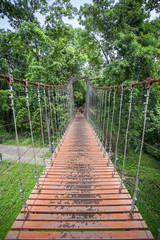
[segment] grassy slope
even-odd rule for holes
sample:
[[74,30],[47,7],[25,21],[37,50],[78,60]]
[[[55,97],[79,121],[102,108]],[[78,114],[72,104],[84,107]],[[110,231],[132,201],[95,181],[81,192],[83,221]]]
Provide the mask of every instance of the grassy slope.
[[[16,140],[14,132],[13,134],[9,133],[4,129],[0,129],[0,134],[2,143],[5,145],[16,145]],[[32,141],[31,137],[27,137],[24,135],[23,137],[19,132],[19,146],[28,146],[32,144]],[[43,147],[41,138],[35,138],[34,136],[34,146],[37,147]],[[46,147],[48,146],[46,143]]]
[[[0,238],[4,239],[7,233],[10,229],[17,216],[20,212],[23,205],[23,201],[21,199],[22,196],[20,192],[19,193],[20,187],[20,172],[19,163],[15,163],[4,160],[0,163],[0,171],[1,175],[0,182],[0,192],[2,191],[4,192],[0,194]],[[25,196],[27,199],[36,183],[35,176],[34,178],[35,172],[34,174],[35,165],[33,164],[22,163],[23,178],[24,182],[25,190]],[[38,166],[38,172],[40,176],[43,170],[43,166]],[[6,185],[8,185],[6,190],[4,190],[4,189]],[[6,211],[7,215],[4,215]]]
[[[157,239],[158,229],[158,224],[152,215],[153,214],[158,220],[160,223],[160,213],[159,215],[160,204],[160,161],[159,161],[147,154],[143,153],[141,162],[139,180],[139,190],[137,198],[136,204],[143,218],[146,222],[155,239]],[[132,197],[133,195],[135,184],[135,180],[137,169],[137,164],[139,156],[139,153],[136,153],[131,149],[128,150],[128,155],[132,156],[132,159],[127,156],[126,159],[125,169],[126,175],[125,185],[129,191]],[[121,174],[123,157],[121,153],[119,153],[119,160],[117,164],[117,169]],[[150,211],[146,209],[149,207]]]

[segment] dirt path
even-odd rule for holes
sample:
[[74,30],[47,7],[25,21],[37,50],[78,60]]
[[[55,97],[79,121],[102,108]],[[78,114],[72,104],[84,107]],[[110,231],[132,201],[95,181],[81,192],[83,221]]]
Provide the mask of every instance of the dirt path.
[[[6,145],[0,144],[0,153],[2,153],[2,159],[9,160],[13,160],[13,161],[17,160],[18,162],[17,146],[13,145]],[[19,149],[20,149],[21,161],[26,162],[33,163],[35,162],[33,158],[33,148],[30,146],[20,146]],[[37,164],[43,165],[43,149],[39,148],[35,148],[35,152],[36,156]],[[45,148],[45,154],[48,150],[48,148]],[[47,162],[50,159],[46,159]]]

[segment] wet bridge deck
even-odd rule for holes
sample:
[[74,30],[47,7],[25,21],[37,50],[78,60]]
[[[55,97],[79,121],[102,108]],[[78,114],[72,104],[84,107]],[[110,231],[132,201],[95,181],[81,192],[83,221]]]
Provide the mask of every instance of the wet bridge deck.
[[120,179],[117,173],[112,178],[112,172],[113,166],[111,162],[108,167],[102,152],[90,127],[84,116],[78,113],[71,125],[59,152],[56,157],[53,164],[49,163],[47,167],[47,172],[42,174],[40,178],[40,191],[35,187],[30,196],[27,202],[29,207],[30,213],[24,216],[25,209],[22,209],[6,238],[7,239],[63,239],[67,240],[72,239],[143,239],[153,239],[151,234],[137,209],[136,209],[132,220],[130,216],[131,198],[125,187],[119,194]]

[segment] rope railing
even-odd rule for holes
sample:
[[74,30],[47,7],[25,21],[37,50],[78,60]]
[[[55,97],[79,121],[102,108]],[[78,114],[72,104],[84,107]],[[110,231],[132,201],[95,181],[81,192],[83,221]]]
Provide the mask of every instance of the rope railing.
[[[0,187],[1,199],[10,197],[10,200],[7,206],[3,209],[3,213],[0,218],[0,224],[5,219],[10,211],[14,212],[14,208],[19,201],[23,200],[24,213],[29,212],[27,201],[31,187],[37,186],[39,192],[43,186],[43,183],[39,183],[39,178],[42,172],[47,176],[47,172],[46,166],[47,162],[46,151],[49,152],[51,162],[51,166],[60,148],[62,142],[64,138],[63,137],[75,114],[73,88],[73,79],[71,79],[67,85],[50,85],[37,82],[38,83],[31,82],[26,79],[22,80],[15,78],[10,74],[6,75],[0,75],[0,79],[4,79],[8,82],[11,105],[10,113],[12,109],[13,117],[11,118],[9,123],[0,126],[1,130],[6,126],[12,126],[12,131],[14,125],[18,157],[14,161],[9,161],[2,160],[3,167],[0,170],[2,176],[13,171],[13,175],[9,175],[2,187]],[[22,154],[20,150],[19,137],[21,134],[18,124],[24,123],[23,128],[25,128],[24,134],[31,139],[31,144]],[[18,113],[18,104],[22,103],[25,119],[22,121],[17,121]],[[19,182],[19,189],[16,187],[14,195],[17,196],[13,198],[9,196],[10,192],[9,189],[11,185],[15,184],[15,182]],[[35,140],[38,133],[39,142],[40,148],[39,146],[38,151],[35,147]],[[29,153],[27,161],[23,162],[23,156]],[[42,151],[42,157],[38,156]],[[40,134],[41,138],[39,138]]]
[[[126,161],[129,159],[133,160],[128,153],[128,147],[130,143],[131,139],[138,141],[138,144],[140,144],[139,155],[138,159],[135,159],[134,164],[136,164],[137,169],[135,179],[135,185],[133,189],[132,188],[133,194],[132,202],[130,210],[131,218],[134,213],[135,209],[135,204],[139,195],[139,190],[140,168],[142,158],[143,150],[144,145],[145,145],[159,152],[160,150],[145,141],[145,135],[147,120],[147,115],[150,101],[149,100],[152,93],[152,88],[154,84],[155,88],[159,82],[160,84],[160,79],[147,78],[147,80],[143,82],[132,82],[128,84],[123,84],[114,86],[96,87],[92,85],[88,78],[86,78],[87,84],[86,103],[86,110],[85,108],[86,117],[91,125],[94,131],[97,135],[98,142],[103,146],[104,155],[106,158],[106,164],[109,166],[113,166],[113,170],[112,177],[115,175],[118,161],[121,157],[121,171],[122,175],[121,182],[119,190],[121,192],[124,187],[125,182],[126,170]],[[141,134],[141,139],[134,134],[134,126],[133,122],[136,120],[132,116],[136,116],[140,113],[135,112],[138,107],[137,104],[139,104],[141,110],[142,108],[141,119],[137,119],[138,123],[139,137]],[[117,167],[120,168],[120,162]],[[112,145],[114,142],[114,150]],[[139,123],[141,120],[141,124]],[[110,165],[112,161],[112,165]]]

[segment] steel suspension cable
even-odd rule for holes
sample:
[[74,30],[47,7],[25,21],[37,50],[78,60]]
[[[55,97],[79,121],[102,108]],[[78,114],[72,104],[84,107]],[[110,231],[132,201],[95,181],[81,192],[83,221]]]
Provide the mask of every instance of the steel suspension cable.
[[108,90],[106,88],[105,93],[105,99],[104,112],[103,125],[103,136],[102,143],[104,146],[105,137],[105,133],[104,135],[105,129],[105,122],[106,114],[107,100],[107,94]]
[[91,101],[91,97],[92,95],[91,94],[91,90],[92,90],[89,84],[88,89],[88,104],[87,102],[88,108],[88,114],[87,119],[89,122],[90,124],[90,115],[91,117],[90,108],[91,103],[92,105]]
[[28,206],[26,202],[26,200],[24,192],[23,174],[22,169],[21,159],[20,155],[19,144],[18,134],[17,127],[16,118],[15,111],[14,102],[13,87],[14,79],[13,81],[13,76],[11,75],[9,75],[9,81],[8,81],[10,89],[10,94],[11,104],[13,115],[14,122],[15,132],[16,138],[17,150],[19,163],[20,169],[21,180],[20,185],[20,191],[22,195],[22,199],[24,204],[24,208],[27,208]]
[[85,104],[86,114],[86,118],[89,122],[89,92],[90,86],[88,81],[87,80],[87,85],[86,98]]
[[62,121],[61,134],[62,137],[64,132],[65,118],[65,113],[64,108],[65,110],[64,105],[64,89],[62,89],[61,97],[62,99],[61,103],[62,115],[61,119]]
[[58,136],[57,123],[57,119],[56,115],[55,104],[54,96],[53,87],[52,89],[52,93],[51,91],[52,95],[52,100],[53,108],[54,120],[55,126],[56,136],[57,146],[58,144]]
[[50,159],[51,159],[52,153],[52,147],[50,135],[51,135],[50,132],[50,124],[48,118],[47,109],[46,96],[45,85],[43,85],[43,96],[44,100],[45,114],[45,118],[47,129],[48,136],[49,146]]
[[101,91],[102,90],[97,90],[98,99],[97,110],[97,114],[98,126],[97,124],[98,130],[98,138],[100,141],[100,128],[101,114],[101,110],[100,112],[101,108],[101,93],[100,95]]
[[59,103],[60,109],[60,135],[62,138],[62,126],[63,128],[62,122],[63,124],[62,117],[63,109],[62,108],[63,104],[62,106],[63,93],[62,95],[62,89],[60,89],[59,99],[60,105]]
[[140,166],[142,155],[143,148],[144,142],[145,130],[146,128],[147,114],[148,107],[150,94],[151,90],[152,84],[149,84],[147,87],[147,92],[145,96],[146,98],[144,105],[145,104],[144,112],[143,110],[144,116],[144,120],[143,127],[142,138],[140,151],[138,164],[136,178],[136,182],[135,187],[134,194],[132,202],[131,211],[134,211],[135,205],[135,203],[137,199],[136,196],[137,198],[137,193],[139,189],[138,190],[139,178],[139,174]]
[[73,81],[71,81],[70,86],[70,106],[71,112],[70,110],[71,118],[71,123],[74,117],[75,112],[74,109],[74,101],[73,88]]
[[44,170],[46,170],[46,166],[45,153],[45,148],[44,135],[43,122],[42,115],[41,102],[40,97],[39,84],[37,87],[38,100],[39,106],[40,119],[41,127],[41,135],[43,147],[43,156],[44,166]]
[[29,119],[30,131],[32,143],[33,156],[35,163],[35,175],[37,183],[37,188],[39,185],[38,173],[37,166],[37,162],[35,154],[34,143],[33,133],[32,124],[30,110],[29,98],[28,87],[28,80],[25,80],[25,88],[27,103],[28,117]]
[[100,125],[99,123],[100,131],[100,141],[102,141],[102,124],[103,110],[103,104],[104,92],[105,91],[101,90],[101,95],[100,108]]
[[120,105],[119,112],[119,121],[117,135],[116,141],[115,154],[115,158],[114,165],[113,174],[115,174],[116,168],[116,164],[118,160],[118,148],[119,138],[120,132],[121,122],[122,108],[123,101],[123,97],[124,89],[122,84],[121,91]]
[[95,100],[94,89],[91,88],[92,98],[92,110],[91,115],[92,121],[91,119],[92,123],[92,127],[95,129],[93,125],[94,124],[95,112]]
[[58,127],[58,142],[60,142],[60,112],[59,111],[60,107],[59,98],[59,93],[57,88],[57,90],[55,89],[56,100],[57,106],[57,113]]
[[50,88],[48,88],[48,100],[49,104],[50,116],[51,128],[52,132],[51,136],[52,140],[52,148],[53,148],[52,152],[56,151],[55,150],[54,135],[53,119],[53,115],[52,111],[51,100]]
[[91,100],[91,110],[90,114],[91,118],[90,116],[90,121],[93,128],[93,126],[94,112],[94,95],[93,90],[90,86]]
[[96,125],[97,131],[97,135],[99,139],[99,116],[98,112],[99,104],[98,91],[97,89],[96,92],[96,123],[97,127]]
[[108,164],[109,166],[109,161],[111,160],[111,156],[112,144],[112,139],[113,125],[115,110],[115,104],[116,92],[116,88],[114,88],[113,101],[113,108],[112,113],[111,128],[110,136],[109,147],[109,151]]
[[111,93],[112,89],[110,88],[108,99],[108,114],[107,121],[106,134],[105,148],[104,156],[105,155],[106,155],[108,143],[108,133],[109,125],[110,111],[110,103]]
[[123,158],[123,162],[122,175],[120,187],[120,191],[122,187],[123,189],[125,177],[125,162],[127,150],[128,136],[129,129],[130,123],[131,113],[132,107],[133,91],[133,86],[131,83],[130,91],[130,95],[129,108],[128,119],[126,131],[125,140],[124,154]]

